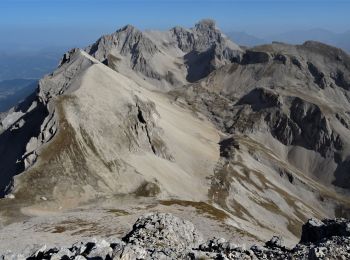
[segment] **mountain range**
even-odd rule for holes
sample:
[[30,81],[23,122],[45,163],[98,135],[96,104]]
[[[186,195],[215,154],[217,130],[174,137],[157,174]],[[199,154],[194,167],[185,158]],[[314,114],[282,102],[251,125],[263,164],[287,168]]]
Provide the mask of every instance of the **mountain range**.
[[249,48],[241,47],[218,29],[214,21],[206,19],[199,22],[192,28],[175,27],[167,31],[141,31],[131,25],[127,25],[108,35],[102,36],[89,46],[81,49],[73,49],[64,54],[57,69],[40,80],[35,92],[9,111],[0,115],[0,197],[0,239],[0,251],[7,249],[19,250],[32,243],[62,244],[93,235],[123,234],[139,215],[151,211],[170,212],[192,220],[206,239],[214,235],[237,241],[249,243],[270,239],[274,235],[283,235],[287,245],[294,245],[300,236],[303,223],[310,218],[349,217],[350,125],[350,57],[344,50],[320,42],[310,41],[297,45],[276,42]]
[[240,45],[253,47],[253,46],[270,43],[274,41],[278,41],[287,43],[292,44],[301,44],[306,41],[312,40],[321,42],[335,46],[343,49],[348,52],[350,52],[350,30],[342,33],[337,33],[324,29],[319,29],[315,29],[303,30],[296,30],[273,34],[262,37],[257,37],[252,35],[245,32],[239,32],[233,31],[226,34],[234,41]]

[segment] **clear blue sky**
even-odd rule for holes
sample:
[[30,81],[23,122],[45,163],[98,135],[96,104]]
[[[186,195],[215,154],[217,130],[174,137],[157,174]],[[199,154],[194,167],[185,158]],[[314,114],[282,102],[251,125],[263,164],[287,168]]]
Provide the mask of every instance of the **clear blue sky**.
[[214,18],[223,31],[245,31],[260,36],[297,29],[321,28],[339,32],[350,30],[350,0],[226,0],[177,0],[160,0],[156,1],[148,0],[17,0],[0,0],[0,32],[1,38],[0,47],[6,46],[29,45],[27,46],[73,45],[80,46],[92,41],[102,34],[111,32],[124,25],[130,23],[141,29],[166,29],[175,25],[190,27],[197,21],[203,18]]

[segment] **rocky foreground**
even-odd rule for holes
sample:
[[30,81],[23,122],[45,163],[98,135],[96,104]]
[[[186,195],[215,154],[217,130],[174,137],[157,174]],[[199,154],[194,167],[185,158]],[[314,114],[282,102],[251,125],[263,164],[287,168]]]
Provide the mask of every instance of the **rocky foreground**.
[[45,244],[39,248],[31,248],[20,254],[10,252],[6,252],[0,255],[0,259],[117,259],[350,259],[350,221],[346,219],[326,219],[322,221],[315,219],[311,219],[303,225],[301,239],[295,247],[291,249],[284,247],[281,237],[274,237],[263,246],[255,245],[249,249],[244,246],[234,244],[221,238],[213,238],[204,242],[201,235],[196,229],[192,223],[167,213],[150,213],[139,218],[129,233],[121,239],[116,238],[105,240],[95,240],[86,243],[78,242],[68,248],[48,248]]

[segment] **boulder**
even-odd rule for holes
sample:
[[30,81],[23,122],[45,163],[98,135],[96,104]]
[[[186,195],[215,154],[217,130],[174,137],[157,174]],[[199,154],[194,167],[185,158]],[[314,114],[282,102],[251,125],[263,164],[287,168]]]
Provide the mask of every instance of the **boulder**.
[[303,225],[302,229],[302,233],[300,242],[303,243],[318,242],[325,239],[328,239],[334,236],[343,236],[347,237],[350,236],[350,224],[349,220],[340,218],[338,219],[326,219],[322,221],[315,219],[310,219]]
[[159,250],[165,250],[169,249],[175,251],[181,251],[198,246],[202,239],[201,234],[197,231],[192,223],[167,213],[150,213],[139,218],[134,225],[132,229],[123,239],[126,243]]

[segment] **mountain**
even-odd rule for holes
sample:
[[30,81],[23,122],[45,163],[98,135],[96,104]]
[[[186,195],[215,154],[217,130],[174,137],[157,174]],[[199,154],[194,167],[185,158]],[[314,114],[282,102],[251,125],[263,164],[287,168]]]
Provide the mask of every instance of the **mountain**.
[[21,79],[14,79],[12,80],[5,80],[0,82],[0,112],[4,112],[8,110],[23,100],[33,92],[35,91],[37,85],[37,81],[35,80]]
[[324,29],[320,29],[316,28],[317,29],[303,30],[296,30],[284,32],[285,33],[274,34],[268,37],[268,38],[273,39],[277,41],[282,41],[287,43],[296,44],[300,44],[308,40],[312,40],[317,41],[328,43],[331,41],[335,41],[335,38],[334,40],[336,34],[330,31]]
[[128,25],[112,34],[101,37],[97,42],[85,49],[86,52],[100,61],[117,71],[126,74],[132,69],[132,73],[140,74],[148,79],[153,84],[162,88],[169,89],[175,86],[180,86],[197,80],[207,75],[215,69],[234,60],[238,60],[242,51],[239,46],[233,43],[215,27],[215,24],[209,20],[204,20],[190,30],[179,27],[174,27],[170,31],[161,33],[154,31],[142,32],[130,25]]
[[307,41],[316,41],[321,42],[341,48],[349,53],[350,49],[350,30],[343,33],[335,33],[331,31],[323,29],[319,29],[315,29],[305,30],[298,30],[288,31],[281,33],[276,34],[268,35],[262,38],[260,38],[245,32],[236,32],[234,31],[226,33],[230,39],[240,45],[245,46],[251,47],[265,44],[273,42],[282,42],[292,44],[301,44]]
[[335,46],[343,49],[349,52],[350,50],[350,33],[349,31],[342,33],[335,33],[331,31],[323,29],[311,29],[309,30],[296,30],[278,34],[276,34],[266,37],[270,41],[279,41],[288,43],[293,44],[300,44],[306,41],[312,40],[321,42]]
[[36,91],[13,109],[0,115],[0,196],[0,217],[0,238],[11,233],[11,245],[5,238],[0,242],[2,248],[31,244],[33,240],[45,244],[70,243],[85,236],[119,234],[125,233],[138,216],[150,211],[170,212],[189,219],[197,225],[205,238],[216,236],[247,243],[265,240],[282,233],[288,246],[297,243],[303,223],[311,217],[328,218],[349,216],[349,174],[350,88],[350,56],[342,50],[322,43],[310,41],[300,45],[273,43],[244,50],[234,43],[216,27],[215,22],[207,19],[199,22],[192,28],[175,27],[165,32],[141,31],[130,25],[102,37],[85,49],[74,49],[64,54],[57,69],[40,80]]
[[228,37],[233,41],[238,44],[242,46],[246,46],[250,47],[260,45],[267,43],[267,41],[263,39],[259,38],[245,32],[232,31],[227,33]]

